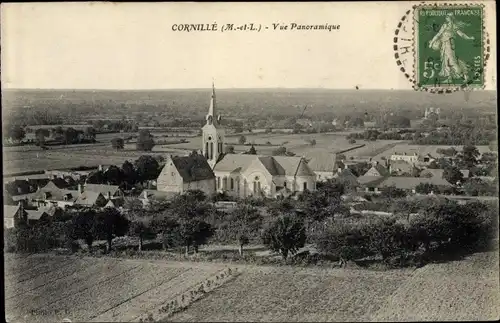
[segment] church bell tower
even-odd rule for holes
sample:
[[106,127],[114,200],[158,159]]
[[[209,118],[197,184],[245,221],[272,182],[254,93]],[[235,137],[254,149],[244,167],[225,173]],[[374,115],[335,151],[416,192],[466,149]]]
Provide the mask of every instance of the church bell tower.
[[216,115],[216,97],[214,83],[212,83],[212,94],[208,113],[206,116],[206,123],[202,129],[202,151],[204,156],[206,157],[209,164],[213,169],[218,159],[224,151],[225,136],[225,132],[220,123],[221,119],[221,115]]

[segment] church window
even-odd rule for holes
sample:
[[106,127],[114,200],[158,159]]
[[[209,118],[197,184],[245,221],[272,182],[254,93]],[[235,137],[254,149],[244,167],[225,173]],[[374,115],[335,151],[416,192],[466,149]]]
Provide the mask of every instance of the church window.
[[210,146],[209,159],[213,159],[213,151],[214,147],[213,142],[210,142]]
[[232,177],[230,180],[230,189],[233,190],[234,190],[234,180]]
[[284,188],[287,188],[287,183],[288,182],[284,181]]
[[224,177],[223,180],[223,189],[226,190],[227,190],[227,177]]
[[220,177],[217,177],[217,188],[221,188],[221,182]]

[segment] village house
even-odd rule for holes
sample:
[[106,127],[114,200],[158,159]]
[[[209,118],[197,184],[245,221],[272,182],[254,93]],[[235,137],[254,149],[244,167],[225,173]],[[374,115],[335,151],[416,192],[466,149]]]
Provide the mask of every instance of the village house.
[[72,190],[58,187],[52,180],[46,186],[39,188],[36,192],[12,197],[14,201],[23,203],[23,205],[39,207],[50,206],[52,205],[63,209],[67,206],[78,205],[104,207],[108,201],[102,193],[88,190],[86,192],[80,183],[77,190]]
[[362,178],[358,178],[358,181],[362,182],[361,187],[361,191],[378,194],[385,188],[394,186],[395,187],[406,191],[409,193],[416,194],[416,187],[420,184],[429,184],[434,185],[440,188],[448,188],[453,186],[444,179],[435,177],[428,178],[416,177],[388,176],[390,177],[372,177],[373,180],[371,181],[366,177]]
[[197,154],[193,154],[189,156],[171,156],[167,157],[165,165],[156,181],[158,191],[178,193],[182,193],[188,190],[202,190],[206,195],[211,195],[215,193],[215,176],[213,171],[205,157]]
[[415,163],[411,163],[401,160],[398,160],[394,161],[390,161],[389,164],[389,172],[391,175],[404,176],[416,176],[420,173],[420,169],[414,165],[416,164]]
[[412,153],[413,154],[408,154],[405,152],[396,152],[390,156],[390,161],[403,161],[407,163],[413,164],[417,163],[419,156],[416,152]]
[[13,228],[15,227],[16,221],[26,221],[27,219],[28,214],[22,205],[15,205],[17,206],[9,205],[4,205],[4,210],[3,214],[4,220],[4,228]]
[[309,168],[316,174],[316,181],[325,181],[333,178],[335,173],[339,168],[343,168],[344,164],[340,161],[337,160],[337,155],[323,150],[319,150],[307,154]]
[[362,176],[373,176],[377,177],[384,176],[389,176],[389,170],[378,162],[379,161],[375,161],[373,164],[373,166]]

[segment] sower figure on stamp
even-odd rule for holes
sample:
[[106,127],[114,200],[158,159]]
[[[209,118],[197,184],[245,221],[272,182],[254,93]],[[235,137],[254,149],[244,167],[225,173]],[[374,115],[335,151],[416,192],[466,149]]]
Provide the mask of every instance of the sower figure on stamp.
[[439,76],[446,78],[446,82],[453,83],[453,79],[463,78],[466,83],[468,80],[468,66],[465,62],[457,58],[455,50],[455,37],[457,35],[467,40],[474,40],[474,37],[466,35],[461,29],[466,25],[464,22],[456,21],[451,14],[445,17],[446,22],[443,24],[438,32],[429,43],[429,48],[440,51],[441,55],[441,69],[439,73]]

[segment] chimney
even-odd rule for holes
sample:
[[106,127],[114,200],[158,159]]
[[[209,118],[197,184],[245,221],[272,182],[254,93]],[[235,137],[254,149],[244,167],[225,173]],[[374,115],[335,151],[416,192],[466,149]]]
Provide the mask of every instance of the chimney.
[[102,171],[103,170],[102,165],[99,165],[98,167],[98,171]]
[[339,167],[337,171],[337,173],[341,173],[342,169],[342,168]]

